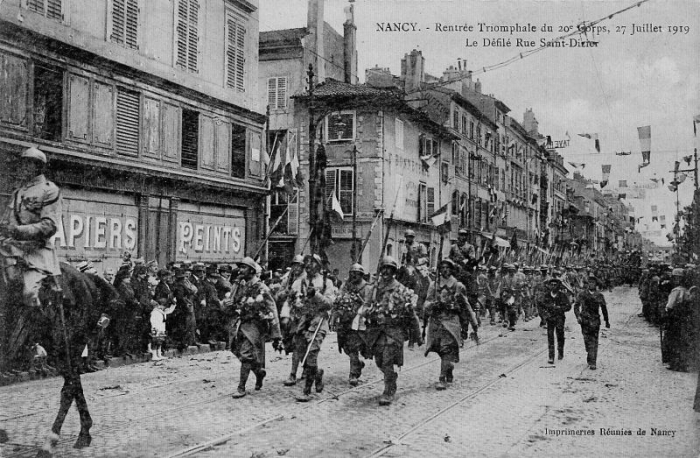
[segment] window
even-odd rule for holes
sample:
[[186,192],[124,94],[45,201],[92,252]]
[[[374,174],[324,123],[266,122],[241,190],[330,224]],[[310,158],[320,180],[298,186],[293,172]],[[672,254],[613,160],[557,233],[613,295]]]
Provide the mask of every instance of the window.
[[427,210],[426,215],[428,218],[435,213],[435,188],[433,187],[428,187],[427,190]]
[[447,184],[449,180],[449,163],[445,161],[444,160],[441,164],[441,178],[443,183]]
[[476,139],[478,146],[482,146],[481,126],[482,125],[477,125],[476,134]]
[[111,23],[112,28],[110,38],[113,43],[121,44],[133,49],[138,49],[138,15],[139,13],[138,0],[112,0]]
[[354,184],[353,168],[328,168],[326,171],[326,198],[330,198],[334,193],[339,201],[344,215],[352,214],[354,210],[353,194]]
[[[24,59],[5,54],[0,54],[0,122],[13,125],[26,127],[27,119],[28,73],[28,62]],[[59,97],[62,92],[59,87]]]
[[182,109],[181,158],[181,167],[196,170],[198,166],[199,129],[199,113],[193,110]]
[[[240,92],[245,92],[245,40],[246,30],[243,19],[229,10],[227,13],[226,24],[226,86]],[[286,85],[285,87],[285,97],[286,95]]]
[[287,107],[287,85],[288,81],[287,77],[274,77],[272,78],[268,78],[268,104],[270,109],[281,109]]
[[404,122],[396,118],[395,123],[395,146],[400,149],[404,149]]
[[27,8],[32,11],[36,12],[50,19],[63,20],[62,7],[62,0],[27,0]]
[[330,142],[346,141],[350,141],[354,140],[355,134],[355,112],[341,112],[339,113],[331,114],[326,119],[326,140]]
[[282,218],[274,230],[274,233],[293,235],[298,234],[298,221],[299,209],[298,190],[295,190],[294,195],[289,195],[284,191],[280,191],[274,192],[271,198],[270,215],[270,221],[276,222],[288,207],[286,217]]
[[116,136],[116,148],[118,154],[133,156],[137,156],[139,151],[139,121],[141,116],[140,109],[140,93],[121,88],[117,88]]
[[233,124],[232,129],[231,151],[232,161],[231,171],[234,178],[245,178],[246,164],[246,146],[247,130],[244,126]]
[[468,197],[466,193],[462,193],[460,207],[459,205],[460,226],[466,226],[468,219]]
[[[63,101],[63,73],[59,70],[35,65],[34,70],[34,135],[45,140],[57,141],[61,141],[62,125]],[[5,87],[9,87],[4,84],[0,84],[0,90]],[[1,104],[7,107],[12,105]]]
[[187,71],[194,72],[198,72],[198,53],[199,29],[198,25],[199,5],[199,0],[178,0],[176,15],[176,66]]
[[461,134],[462,132],[465,136],[467,133],[467,117],[464,115],[462,115],[462,125]]
[[469,126],[469,138],[473,140],[474,140],[475,131],[474,130],[474,122],[472,121],[470,121]]
[[453,127],[455,130],[459,130],[459,113],[457,109],[455,108],[453,112]]

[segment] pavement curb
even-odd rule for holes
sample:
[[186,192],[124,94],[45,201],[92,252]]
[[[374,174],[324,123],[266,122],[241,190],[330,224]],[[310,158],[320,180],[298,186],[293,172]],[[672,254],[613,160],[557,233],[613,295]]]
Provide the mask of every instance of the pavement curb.
[[[133,357],[126,356],[110,358],[106,360],[98,360],[93,362],[94,366],[101,370],[149,362],[151,361],[151,353],[144,353]],[[162,355],[169,358],[179,358],[199,354],[208,353],[214,351],[225,350],[226,342],[218,342],[214,344],[204,344],[197,346],[188,346],[182,351],[175,349],[166,350]],[[59,377],[59,375],[47,375],[36,372],[28,371],[24,371],[14,374],[0,374],[0,387],[7,386],[37,380],[41,380]]]

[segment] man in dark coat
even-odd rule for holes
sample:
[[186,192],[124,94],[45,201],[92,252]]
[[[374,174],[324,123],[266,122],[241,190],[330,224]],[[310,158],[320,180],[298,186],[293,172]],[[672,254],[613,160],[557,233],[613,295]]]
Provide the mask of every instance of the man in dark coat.
[[426,356],[431,352],[435,352],[441,357],[441,369],[438,384],[435,389],[443,390],[447,387],[446,383],[452,383],[454,364],[459,362],[459,349],[468,333],[468,323],[472,324],[475,334],[478,328],[476,316],[469,303],[465,286],[454,278],[455,263],[450,259],[442,259],[438,265],[438,276],[430,287],[425,305],[425,314],[431,318],[428,326]]
[[171,293],[176,300],[178,305],[173,312],[168,321],[172,337],[177,347],[181,350],[195,343],[195,337],[196,321],[194,315],[194,304],[198,289],[191,283],[187,277],[187,272],[183,269],[177,269],[175,273],[175,281],[172,287]]
[[366,334],[368,351],[374,358],[376,365],[384,373],[384,391],[379,400],[379,405],[389,405],[393,402],[397,387],[398,374],[394,371],[394,366],[403,366],[403,343],[408,339],[409,331],[418,336],[418,346],[423,344],[420,334],[420,324],[414,308],[417,299],[413,292],[398,282],[395,278],[398,268],[398,263],[391,256],[386,256],[381,263],[377,283],[372,292],[370,307],[362,312],[368,324]]
[[541,308],[546,318],[549,356],[549,364],[554,364],[555,346],[555,332],[557,341],[558,357],[559,360],[563,359],[564,351],[564,337],[565,313],[571,309],[571,305],[565,290],[559,278],[553,276],[546,281],[547,289],[541,299]]
[[574,305],[574,311],[577,321],[581,326],[584,343],[587,353],[587,364],[592,371],[596,369],[599,332],[601,324],[600,317],[601,311],[605,322],[606,328],[610,328],[608,313],[605,299],[599,290],[597,278],[593,275],[589,275],[586,281],[586,288],[580,292]]
[[364,280],[365,268],[360,264],[356,263],[351,266],[348,281],[344,282],[341,290],[335,301],[331,317],[331,330],[335,330],[337,334],[339,352],[344,352],[350,357],[350,366],[349,383],[352,387],[358,385],[362,370],[365,365],[360,359],[360,354],[366,354],[365,334],[366,328],[365,320],[361,315],[362,309],[370,302],[371,286]]
[[251,370],[256,378],[255,390],[260,390],[263,385],[263,380],[266,375],[265,366],[265,342],[269,339],[273,339],[273,349],[279,349],[281,334],[276,306],[269,289],[260,279],[261,268],[251,257],[245,257],[239,264],[244,283],[236,296],[232,311],[234,318],[232,325],[232,339],[230,345],[231,350],[241,362],[239,383],[237,391],[232,397],[240,398],[246,395],[245,386]]

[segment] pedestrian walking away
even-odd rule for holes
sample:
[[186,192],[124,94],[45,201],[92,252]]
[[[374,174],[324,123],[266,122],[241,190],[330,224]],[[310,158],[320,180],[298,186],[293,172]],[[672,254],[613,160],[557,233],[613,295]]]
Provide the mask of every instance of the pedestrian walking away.
[[563,359],[564,353],[564,339],[565,313],[571,310],[571,305],[560,279],[555,276],[547,280],[547,290],[542,297],[542,310],[546,318],[547,330],[549,363],[554,364],[555,348],[555,332],[556,334],[557,351],[559,360]]
[[588,367],[592,370],[596,370],[599,334],[601,322],[599,317],[602,312],[606,328],[610,328],[607,308],[605,299],[603,295],[599,290],[599,283],[597,278],[593,275],[589,275],[585,282],[586,288],[580,292],[574,305],[574,311],[577,321],[581,326],[585,348],[587,353],[587,361]]

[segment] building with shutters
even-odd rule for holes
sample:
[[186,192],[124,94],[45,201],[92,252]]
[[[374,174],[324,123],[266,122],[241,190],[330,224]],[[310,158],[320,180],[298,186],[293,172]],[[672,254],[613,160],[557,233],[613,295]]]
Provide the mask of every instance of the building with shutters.
[[259,112],[258,85],[258,1],[250,0],[8,0],[0,2],[0,199],[3,207],[16,183],[12,164],[23,149],[34,144],[46,152],[49,159],[48,177],[62,188],[64,204],[63,224],[55,238],[61,259],[68,261],[91,260],[99,270],[117,267],[124,252],[163,264],[170,261],[191,260],[230,262],[254,251],[262,236],[265,197],[263,133],[264,115]]
[[[348,6],[342,35],[324,20],[324,2],[320,0],[309,0],[307,7],[307,23],[305,27],[261,32],[259,40],[259,104],[269,110],[268,143],[272,158],[282,152],[300,151],[302,141],[307,142],[304,132],[297,130],[295,118],[308,116],[307,112],[300,112],[292,95],[303,93],[308,88],[307,75],[310,64],[314,69],[316,85],[322,83],[328,78],[353,84],[358,83],[357,70],[356,27],[354,22],[352,5]],[[293,256],[304,246],[303,241],[298,243],[300,231],[308,231],[308,222],[303,222],[300,210],[300,195],[298,190],[291,194],[279,188],[278,183],[270,183],[273,191],[270,201],[270,225],[280,218],[280,223],[274,229],[269,240],[268,251],[269,266],[274,269],[289,265]],[[308,179],[308,157],[301,156],[302,175]]]

